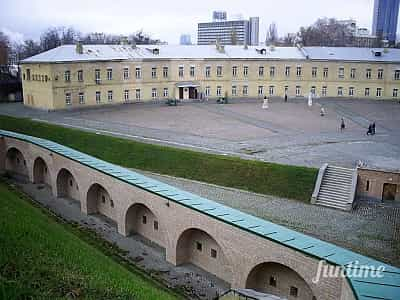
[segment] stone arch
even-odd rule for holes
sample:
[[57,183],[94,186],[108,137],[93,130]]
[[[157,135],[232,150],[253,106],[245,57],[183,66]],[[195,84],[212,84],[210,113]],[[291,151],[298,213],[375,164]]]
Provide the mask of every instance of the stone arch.
[[38,184],[45,184],[51,187],[51,176],[50,171],[47,164],[43,158],[41,157],[37,157],[34,162],[33,167],[33,183]]
[[228,283],[232,283],[232,266],[230,261],[224,252],[220,244],[208,233],[202,229],[194,228],[190,228],[185,230],[180,234],[176,244],[176,265],[179,265],[189,263],[193,264],[222,279]]
[[115,207],[114,201],[111,197],[109,192],[100,183],[94,183],[89,187],[86,198],[87,204],[87,214],[99,214],[104,216],[114,221],[114,213]]
[[160,219],[156,215],[150,208],[145,205],[141,203],[133,203],[127,210],[125,216],[125,229],[126,235],[138,234],[153,242],[162,247],[166,248],[166,243],[165,239],[166,237],[164,225],[160,223]]
[[7,173],[16,178],[24,180],[29,181],[29,171],[27,166],[27,162],[24,156],[21,151],[14,147],[12,147],[8,149],[6,154],[5,169]]
[[289,300],[312,300],[316,299],[310,286],[303,277],[290,267],[276,262],[265,262],[259,264],[252,269],[247,277],[246,284],[246,288],[252,289],[261,292],[268,293],[285,298]]
[[64,168],[63,168],[58,172],[56,182],[56,187],[57,197],[60,197],[67,198],[79,201],[81,200],[80,198],[79,187],[77,182],[73,174],[68,170]]

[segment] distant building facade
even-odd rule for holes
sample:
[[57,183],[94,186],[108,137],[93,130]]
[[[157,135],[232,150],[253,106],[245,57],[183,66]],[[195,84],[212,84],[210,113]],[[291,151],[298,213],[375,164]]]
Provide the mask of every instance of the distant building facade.
[[258,45],[259,41],[259,17],[252,17],[248,20],[227,20],[226,15],[214,15],[217,11],[213,13],[213,22],[198,23],[198,39],[197,41],[198,45],[206,45],[215,44],[217,40],[223,45],[230,45],[234,44],[239,45]]
[[190,45],[192,44],[191,39],[191,35],[189,34],[181,34],[180,39],[180,45]]
[[394,45],[396,42],[396,38],[398,18],[400,0],[375,0],[374,5],[372,34],[378,37],[383,40],[387,40],[389,43],[389,45]]
[[275,97],[304,98],[311,94],[322,99],[329,98],[400,99],[400,49],[389,49],[342,47],[280,47],[204,45],[183,46],[177,45],[85,45],[80,48],[73,45],[64,45],[22,61],[22,70],[24,101],[25,105],[46,110],[53,110],[110,104],[152,101],[165,101],[169,99],[216,99],[226,96],[233,99]]

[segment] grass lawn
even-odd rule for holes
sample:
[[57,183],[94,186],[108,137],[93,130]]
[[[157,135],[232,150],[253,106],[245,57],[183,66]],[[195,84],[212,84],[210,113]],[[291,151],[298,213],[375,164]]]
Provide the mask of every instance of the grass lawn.
[[[168,290],[131,267],[119,263],[99,250],[102,246],[94,247],[99,242],[90,234],[86,234],[69,224],[59,222],[40,208],[34,206],[26,196],[13,189],[0,179],[0,299],[65,299],[66,295],[73,293],[81,299],[142,299],[146,300],[155,299],[180,299],[180,297]],[[80,236],[85,235],[84,240]]]
[[120,138],[83,131],[25,119],[5,116],[0,116],[0,129],[14,131],[51,140],[112,163],[127,167],[196,180],[223,186],[238,188],[264,194],[274,195],[309,202],[318,170],[313,168],[292,166],[240,159],[240,158],[209,154],[163,146],[148,144]]

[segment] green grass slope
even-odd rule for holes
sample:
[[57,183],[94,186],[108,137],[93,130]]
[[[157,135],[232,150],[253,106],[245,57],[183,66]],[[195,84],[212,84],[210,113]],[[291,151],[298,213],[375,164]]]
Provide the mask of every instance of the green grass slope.
[[138,142],[130,140],[92,133],[88,132],[25,119],[4,116],[0,116],[0,129],[14,131],[51,140],[112,163],[126,167],[133,168],[179,177],[187,178],[223,186],[237,188],[252,191],[257,193],[274,195],[309,202],[318,170],[311,168],[283,165],[210,154]]
[[66,224],[58,223],[51,217],[25,199],[23,195],[12,189],[0,179],[0,299],[60,299],[72,294],[79,295],[79,299],[142,299],[146,300],[155,299],[178,299],[176,296],[155,282],[136,272],[132,272],[77,236],[73,231],[68,229]]

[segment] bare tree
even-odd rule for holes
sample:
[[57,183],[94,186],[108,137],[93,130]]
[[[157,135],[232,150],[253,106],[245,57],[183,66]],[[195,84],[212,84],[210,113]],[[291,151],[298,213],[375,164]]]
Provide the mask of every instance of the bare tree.
[[43,51],[46,51],[57,47],[61,45],[61,39],[57,28],[49,28],[41,35],[40,40],[40,44]]
[[297,35],[292,33],[288,33],[283,39],[282,45],[285,46],[292,46],[294,45],[296,41]]
[[277,26],[274,22],[270,24],[268,29],[267,30],[266,38],[265,43],[267,45],[276,44],[276,43],[278,40],[278,35]]
[[352,44],[353,39],[353,35],[350,28],[345,24],[339,22],[335,19],[331,18],[332,19],[323,18],[325,19],[319,19],[312,25],[308,27],[301,27],[298,34],[301,38],[302,42],[304,46],[348,46]]

